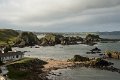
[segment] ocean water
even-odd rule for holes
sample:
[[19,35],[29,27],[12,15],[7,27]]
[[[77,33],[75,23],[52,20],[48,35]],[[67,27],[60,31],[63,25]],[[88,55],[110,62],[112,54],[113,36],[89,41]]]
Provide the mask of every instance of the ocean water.
[[49,77],[50,79],[55,80],[120,80],[120,74],[119,74],[115,72],[111,72],[103,70],[95,69],[91,68],[80,67],[73,69],[60,69],[55,71],[51,71],[55,73],[55,74],[62,73],[62,75],[58,76],[54,76],[54,75]]
[[35,57],[43,59],[46,58],[51,58],[61,60],[61,59],[66,60],[73,57],[75,55],[80,55],[90,57],[99,56],[98,54],[94,55],[96,54],[91,55],[93,54],[86,54],[86,52],[96,47],[100,48],[102,50],[102,54],[103,53],[108,50],[120,51],[120,42],[115,42],[117,43],[99,43],[93,46],[83,45],[85,44],[74,45],[70,45],[64,46],[60,45],[44,47],[40,46],[40,48],[33,48],[35,47],[31,48],[30,47],[20,48],[14,48],[15,51],[15,49],[18,50],[23,51],[27,51],[25,54],[25,56],[31,57]]
[[[103,54],[106,50],[109,50],[120,51],[120,42],[116,42],[114,43],[99,43],[93,46],[83,45],[85,44],[73,45],[69,45],[65,46],[59,45],[48,47],[42,47],[42,46],[39,48],[33,48],[35,47],[31,48],[30,47],[20,48],[14,48],[14,50],[24,51],[28,51],[25,54],[25,56],[30,57],[36,57],[42,59],[49,59],[47,58],[52,59],[50,58],[54,59],[61,60],[66,60],[73,57],[73,56],[77,54],[80,55],[90,57],[98,57],[96,56],[100,57],[99,56],[97,53],[96,55],[86,54],[86,52],[96,47],[100,48],[102,51]],[[62,75],[58,76],[50,76],[50,79],[57,80],[120,80],[120,74],[115,72],[113,72],[102,70],[90,68],[86,68],[82,67],[83,68],[77,67],[79,68],[71,69],[61,69],[54,71],[53,72],[57,74],[58,73],[62,73]],[[113,62],[115,67],[120,68],[120,60],[116,60],[112,59],[108,61],[110,61]],[[112,38],[112,36],[108,36],[106,37]],[[105,36],[104,37],[105,39]]]

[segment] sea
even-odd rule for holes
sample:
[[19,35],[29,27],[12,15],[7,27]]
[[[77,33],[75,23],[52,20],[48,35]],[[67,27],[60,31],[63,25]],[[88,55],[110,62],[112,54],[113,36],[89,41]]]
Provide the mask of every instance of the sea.
[[[33,47],[33,48],[28,47],[22,48],[14,48],[14,50],[22,51],[26,51],[25,53],[25,57],[33,57],[41,59],[51,59],[62,60],[66,60],[71,58],[75,55],[79,55],[89,57],[103,57],[96,54],[87,54],[85,53],[92,49],[96,47],[97,47],[102,50],[102,54],[103,53],[108,50],[116,51],[120,51],[120,41],[117,42],[100,43],[99,43],[93,46],[83,45],[85,44],[73,45],[69,45],[61,46],[63,45],[49,46],[45,47],[41,46],[38,48]],[[57,74],[60,73],[62,74],[58,76],[52,75],[47,78],[54,80],[120,80],[120,74],[116,72],[112,72],[104,70],[97,69],[93,68],[77,67],[73,69],[68,68],[66,69],[61,69],[50,71],[55,73]],[[104,38],[115,39],[120,39],[120,35],[100,35],[100,37]],[[120,60],[111,59],[107,60],[110,61],[114,63],[114,67],[120,68]],[[43,37],[43,35],[39,35],[39,37]]]

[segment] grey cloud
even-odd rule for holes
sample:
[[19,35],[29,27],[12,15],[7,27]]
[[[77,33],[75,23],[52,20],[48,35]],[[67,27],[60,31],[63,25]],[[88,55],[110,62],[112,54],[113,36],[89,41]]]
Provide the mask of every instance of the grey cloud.
[[[84,1],[79,0],[75,0],[74,2],[73,0],[73,4],[69,5],[69,9],[68,6],[66,9],[66,7],[62,9],[64,10],[60,11],[58,10],[61,9],[62,5],[58,8],[59,9],[54,11],[54,9],[52,13],[51,11],[49,12],[47,13],[49,14],[43,15],[42,16],[38,14],[36,15],[29,16],[25,16],[25,17],[24,21],[22,18],[21,22],[22,21],[28,22],[26,21],[31,22],[46,22],[58,20],[66,18],[71,17],[77,16],[81,14],[81,12],[86,11],[84,10],[95,9],[108,8],[115,7],[120,5],[120,0],[82,0]],[[40,13],[42,12],[37,12]]]
[[[83,27],[85,26],[89,28],[95,28],[96,25],[96,28],[100,27],[104,26],[108,26],[109,24],[119,26],[115,24],[119,24],[120,20],[120,0],[0,0],[0,26],[11,26],[11,28],[18,28],[23,27],[20,29],[28,29],[41,30],[45,31],[44,30],[50,31],[48,30],[57,30],[57,29],[62,31],[64,29],[65,32],[69,27],[70,31],[74,30],[73,27],[76,30],[80,28],[84,29],[82,30],[86,30],[88,29]],[[19,27],[14,27],[16,26],[21,26]],[[102,28],[98,28],[100,29]]]

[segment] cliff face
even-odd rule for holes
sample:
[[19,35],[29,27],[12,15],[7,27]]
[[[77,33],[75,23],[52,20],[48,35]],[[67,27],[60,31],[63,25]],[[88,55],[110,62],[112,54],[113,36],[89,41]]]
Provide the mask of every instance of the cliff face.
[[39,40],[36,35],[31,32],[23,32],[20,34],[19,35],[16,40],[15,43],[16,46],[22,47],[29,46],[33,46],[37,44],[39,44]]

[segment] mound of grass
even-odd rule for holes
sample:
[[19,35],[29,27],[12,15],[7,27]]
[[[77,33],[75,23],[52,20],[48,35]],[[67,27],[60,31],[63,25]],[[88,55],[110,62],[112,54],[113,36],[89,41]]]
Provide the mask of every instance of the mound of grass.
[[17,31],[10,29],[0,29],[0,45],[6,45],[8,43],[13,44],[13,42],[14,42],[16,38],[19,34]]
[[[42,69],[44,64],[46,64],[46,62],[38,59],[36,58],[23,58],[23,59],[16,61],[7,66],[9,72],[8,73],[8,77],[13,80],[31,80],[35,79],[36,80],[35,78],[39,79],[38,74],[40,74],[44,71],[40,70]],[[41,78],[40,80],[42,80]],[[32,78],[34,79],[31,79]]]

